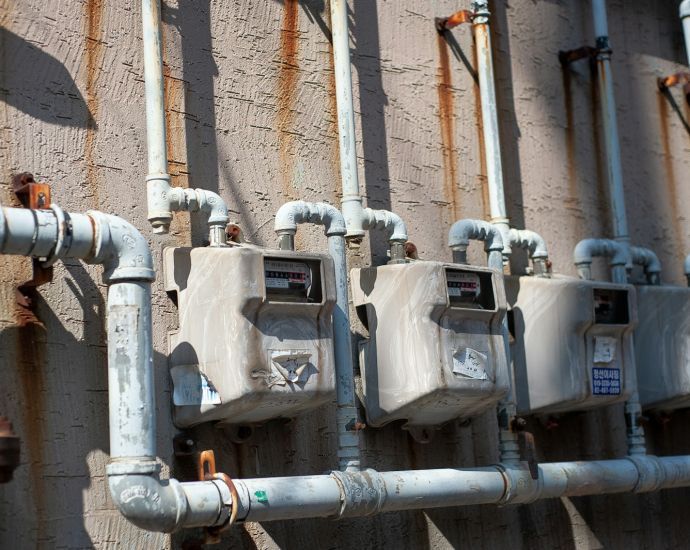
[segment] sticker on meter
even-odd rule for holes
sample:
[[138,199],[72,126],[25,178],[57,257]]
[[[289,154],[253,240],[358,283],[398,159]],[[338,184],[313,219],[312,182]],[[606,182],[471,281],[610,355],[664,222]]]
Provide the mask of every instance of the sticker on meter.
[[467,298],[473,298],[478,296],[480,292],[480,284],[479,275],[472,273],[466,273],[450,271],[446,271],[446,276],[449,296],[453,296]]
[[267,288],[272,289],[301,290],[307,289],[310,285],[310,270],[307,264],[296,262],[289,262],[270,260],[265,260],[265,283]]

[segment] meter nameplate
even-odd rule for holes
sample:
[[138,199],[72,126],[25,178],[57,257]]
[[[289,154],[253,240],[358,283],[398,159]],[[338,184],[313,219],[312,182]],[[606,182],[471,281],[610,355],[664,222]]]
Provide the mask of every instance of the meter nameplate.
[[594,353],[593,362],[598,363],[609,363],[613,361],[615,357],[617,341],[616,338],[610,337],[594,337]]
[[450,296],[468,298],[476,298],[480,293],[480,280],[478,275],[473,273],[466,273],[450,271],[446,271],[448,294]]
[[621,390],[620,369],[616,368],[601,368],[593,367],[593,378],[592,393],[595,395],[621,395]]
[[484,380],[488,378],[486,371],[486,367],[487,355],[469,348],[465,348],[457,351],[453,356],[453,373],[460,374],[475,379]]
[[210,383],[206,376],[199,371],[198,365],[182,365],[171,368],[171,376],[173,384],[173,403],[177,406],[221,404],[221,399],[219,393]]
[[266,260],[264,265],[265,269],[265,283],[267,289],[300,290],[305,290],[311,285],[310,276],[310,269],[308,265],[300,262],[291,262],[270,260]]

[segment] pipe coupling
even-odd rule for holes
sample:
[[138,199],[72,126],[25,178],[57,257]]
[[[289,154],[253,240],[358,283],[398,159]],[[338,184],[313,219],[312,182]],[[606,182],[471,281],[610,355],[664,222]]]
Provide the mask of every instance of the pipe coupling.
[[521,461],[519,464],[509,464],[501,463],[490,465],[495,468],[503,475],[505,484],[505,492],[502,498],[497,504],[500,506],[504,506],[508,504],[524,504],[531,503],[539,499],[543,490],[545,477],[541,471],[537,479],[532,479],[528,465]]
[[625,458],[633,463],[638,471],[638,481],[632,492],[635,493],[657,492],[663,485],[666,478],[665,471],[662,463],[657,457],[650,455],[639,455],[637,456],[629,456]]
[[330,476],[334,478],[339,486],[341,494],[341,507],[336,518],[371,516],[379,514],[387,497],[387,491],[385,483],[381,475],[373,469],[367,469],[359,472],[341,471],[330,471]]

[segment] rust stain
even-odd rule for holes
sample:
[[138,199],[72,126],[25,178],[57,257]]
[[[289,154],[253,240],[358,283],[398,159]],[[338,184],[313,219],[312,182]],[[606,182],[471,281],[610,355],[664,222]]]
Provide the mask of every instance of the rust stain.
[[562,66],[562,74],[564,94],[564,105],[566,117],[565,140],[569,187],[569,201],[572,207],[575,211],[576,236],[578,243],[582,236],[583,223],[579,193],[579,186],[577,170],[576,142],[571,83],[571,73],[568,66]]
[[[473,87],[475,107],[474,111],[475,115],[477,131],[477,138],[480,168],[478,176],[481,189],[483,219],[487,220],[491,218],[489,189],[488,184],[488,171],[487,167],[483,125],[481,97],[481,91],[477,81]],[[472,54],[474,62],[474,66],[478,67],[477,50],[475,43],[473,41],[472,48]]]
[[282,179],[282,190],[285,197],[292,200],[298,198],[299,194],[294,186],[296,152],[295,147],[295,138],[293,125],[295,116],[295,101],[296,87],[299,68],[298,57],[299,41],[298,20],[298,0],[284,0],[283,27],[281,33],[281,48],[280,71],[278,79],[278,123]]
[[594,150],[597,184],[598,209],[600,213],[600,218],[602,222],[602,231],[606,234],[612,234],[611,219],[606,215],[609,211],[607,199],[606,180],[607,176],[604,165],[602,145],[599,132],[600,124],[600,104],[598,80],[598,75],[597,71],[591,71],[591,102],[590,100],[592,123],[592,141]]
[[87,0],[84,5],[86,24],[85,32],[86,38],[85,44],[87,73],[86,80],[86,102],[88,107],[89,115],[87,122],[87,130],[85,156],[87,175],[86,187],[93,192],[93,208],[99,208],[99,193],[98,170],[95,161],[96,138],[97,126],[96,122],[99,112],[99,103],[96,89],[103,53],[102,31],[104,0]]
[[460,218],[460,202],[457,172],[456,152],[454,142],[454,93],[452,87],[452,78],[447,44],[443,35],[438,34],[439,65],[437,81],[437,89],[439,105],[439,113],[444,171],[444,192],[445,200],[448,204],[449,212],[452,216],[451,223]]
[[673,158],[671,144],[671,139],[669,133],[669,116],[667,100],[663,92],[659,91],[657,94],[658,99],[660,126],[663,147],[664,149],[664,159],[672,222],[674,228],[676,243],[676,249],[682,251],[685,256],[683,238],[683,232],[680,220],[680,213],[678,207],[677,185],[673,163]]
[[47,536],[47,525],[46,485],[43,475],[44,461],[45,395],[44,371],[45,363],[45,327],[39,320],[31,309],[15,305],[17,370],[22,392],[24,420],[24,431],[20,434],[28,454],[31,483],[37,522],[37,540],[45,540]]

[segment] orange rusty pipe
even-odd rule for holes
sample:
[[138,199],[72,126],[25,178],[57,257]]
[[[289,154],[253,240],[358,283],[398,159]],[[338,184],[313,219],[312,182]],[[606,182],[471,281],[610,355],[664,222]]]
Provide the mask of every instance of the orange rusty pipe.
[[472,23],[474,13],[468,10],[461,10],[446,18],[435,18],[435,24],[439,33],[442,33],[464,23]]

